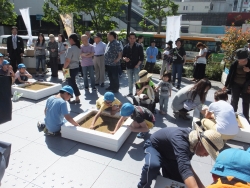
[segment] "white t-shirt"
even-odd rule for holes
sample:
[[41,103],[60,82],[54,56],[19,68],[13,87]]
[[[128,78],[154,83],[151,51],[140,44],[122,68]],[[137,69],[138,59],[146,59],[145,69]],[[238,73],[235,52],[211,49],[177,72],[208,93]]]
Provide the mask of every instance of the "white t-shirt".
[[222,134],[227,135],[235,135],[238,133],[239,129],[237,119],[236,121],[236,116],[233,108],[230,104],[223,100],[219,100],[219,101],[211,103],[209,106],[209,107],[208,111],[214,113],[215,118],[216,122],[217,131]]
[[[15,79],[16,79],[21,76],[20,75],[19,69],[15,74]],[[29,74],[28,71],[25,70],[25,74]]]
[[[207,62],[206,57],[200,57],[197,59],[197,63],[204,64],[206,64],[206,60]],[[205,49],[200,49],[199,56],[203,55],[206,51],[207,53],[207,48],[203,48]]]

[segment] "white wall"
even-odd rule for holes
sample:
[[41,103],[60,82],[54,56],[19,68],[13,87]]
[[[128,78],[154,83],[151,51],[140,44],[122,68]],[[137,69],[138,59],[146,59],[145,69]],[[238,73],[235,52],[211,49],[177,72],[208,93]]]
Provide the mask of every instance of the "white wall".
[[44,0],[11,0],[9,1],[15,4],[15,10],[18,15],[22,15],[21,14],[19,10],[19,9],[24,8],[30,7],[30,15],[35,15],[40,14],[38,15],[43,15],[43,7],[42,9],[44,2]]
[[[179,5],[178,12],[179,13],[184,13],[182,14],[187,13],[208,13],[210,9],[210,2],[174,2]],[[185,11],[184,9],[185,6]]]

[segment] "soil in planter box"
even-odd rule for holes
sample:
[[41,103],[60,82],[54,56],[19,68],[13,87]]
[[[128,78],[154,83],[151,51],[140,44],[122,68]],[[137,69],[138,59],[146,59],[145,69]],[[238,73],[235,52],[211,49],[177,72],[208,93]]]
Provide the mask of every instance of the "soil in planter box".
[[244,128],[241,123],[238,117],[236,119],[238,123],[238,127],[240,128]]
[[[119,119],[120,118],[106,116],[102,115],[97,119],[97,120],[95,124],[95,128],[94,129],[101,132],[108,133],[110,134],[109,131],[113,131],[114,130],[117,123]],[[90,127],[94,117],[96,114],[94,113],[87,117],[86,119],[79,123],[82,127],[87,128],[89,128]]]
[[39,83],[35,83],[35,84],[28,85],[23,88],[26,89],[35,91],[50,87],[53,85]]

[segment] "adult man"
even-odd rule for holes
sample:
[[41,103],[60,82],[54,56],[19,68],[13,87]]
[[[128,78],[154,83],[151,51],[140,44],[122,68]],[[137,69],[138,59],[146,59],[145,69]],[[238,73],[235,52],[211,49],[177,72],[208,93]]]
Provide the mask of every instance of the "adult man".
[[214,160],[218,154],[220,149],[223,149],[224,143],[219,133],[213,130],[208,130],[204,132],[196,125],[196,130],[191,130],[190,128],[170,127],[163,128],[156,132],[152,134],[150,138],[146,141],[144,146],[145,160],[145,164],[143,167],[141,176],[140,181],[138,184],[138,188],[150,188],[153,179],[155,179],[159,174],[160,168],[162,168],[162,175],[170,179],[180,182],[185,183],[187,188],[205,188],[199,178],[194,171],[191,165],[191,160],[194,154],[201,156],[206,156],[210,155]]
[[105,53],[105,63],[108,73],[110,84],[110,86],[105,90],[109,90],[115,93],[119,91],[119,78],[118,74],[119,68],[118,66],[120,66],[119,62],[122,57],[122,50],[119,43],[117,42],[116,37],[117,34],[113,31],[110,31],[107,36],[109,43],[106,48]]
[[232,148],[224,150],[220,153],[216,159],[216,161],[211,171],[214,182],[209,186],[206,188],[236,188],[234,187],[243,188],[249,188],[250,186],[250,148],[246,149],[248,150],[246,151],[236,148]]
[[101,33],[97,33],[94,37],[94,39],[95,43],[93,44],[95,52],[93,62],[94,60],[95,73],[96,77],[95,78],[95,85],[98,86],[99,86],[100,83],[102,88],[103,86],[104,88],[105,72],[105,68],[104,55],[106,47],[106,45],[103,41],[102,43],[102,35]]
[[155,46],[156,43],[155,40],[152,40],[151,42],[151,46],[149,46],[146,50],[146,55],[147,55],[145,68],[143,68],[149,72],[147,73],[153,73],[153,69],[155,65],[156,61],[156,57],[158,54],[158,48],[156,47]]
[[138,81],[139,79],[140,64],[142,63],[144,59],[144,55],[142,46],[140,44],[136,43],[136,34],[134,33],[130,33],[128,37],[129,43],[124,47],[123,52],[123,59],[126,63],[128,78],[129,89],[129,93],[128,96],[134,95],[133,94],[133,87],[134,83]]
[[92,46],[94,42],[95,41],[91,38],[91,34],[90,31],[85,31],[85,35],[89,36],[88,37],[88,41]]
[[12,30],[12,36],[8,37],[7,40],[7,53],[10,59],[11,64],[13,68],[13,71],[16,72],[17,70],[17,66],[20,62],[21,64],[21,57],[23,56],[24,50],[24,46],[23,39],[21,37],[17,36],[18,28],[14,26],[13,25],[11,32]]
[[176,46],[177,47],[172,50],[172,54],[170,54],[173,58],[172,68],[173,82],[173,86],[175,86],[176,77],[176,73],[178,74],[178,78],[177,89],[180,89],[181,83],[182,72],[183,66],[186,62],[186,53],[183,47],[182,46],[182,41],[179,37],[175,42]]
[[89,44],[87,35],[82,35],[81,40],[82,40],[81,51],[81,58],[82,56],[81,64],[83,72],[84,82],[84,84],[85,90],[89,90],[88,76],[88,72],[89,73],[91,84],[92,90],[96,90],[95,86],[94,69],[94,65],[92,57],[93,57],[94,53],[94,47],[90,44]]

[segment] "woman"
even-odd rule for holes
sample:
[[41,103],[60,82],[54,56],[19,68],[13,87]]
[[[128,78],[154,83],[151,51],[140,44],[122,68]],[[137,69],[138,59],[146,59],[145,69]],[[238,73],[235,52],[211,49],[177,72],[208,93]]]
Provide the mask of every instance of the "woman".
[[172,102],[172,107],[175,115],[179,114],[179,117],[185,120],[189,120],[189,118],[187,116],[188,113],[187,112],[194,109],[194,108],[198,108],[201,112],[202,110],[202,106],[204,103],[206,99],[206,96],[208,91],[211,87],[211,82],[207,79],[201,79],[198,83],[186,86],[177,92]]
[[163,62],[161,68],[160,74],[160,78],[159,78],[161,81],[164,71],[165,73],[165,68],[167,72],[168,71],[170,70],[170,66],[172,62],[172,56],[170,55],[172,52],[171,53],[172,47],[173,42],[172,41],[168,41],[166,44],[168,45],[166,46],[168,47],[164,48],[163,57]]
[[73,88],[75,96],[75,100],[74,100],[70,102],[71,104],[80,103],[80,98],[79,100],[80,93],[79,88],[78,88],[76,83],[76,79],[75,79],[78,73],[79,69],[79,60],[81,51],[80,50],[80,41],[78,37],[75,33],[74,33],[69,36],[69,44],[72,46],[67,50],[66,54],[66,58],[63,69],[69,69],[70,74],[70,78],[68,78],[68,84]]
[[135,105],[143,106],[147,108],[153,113],[155,112],[155,96],[154,91],[156,87],[151,79],[152,74],[149,73],[145,70],[143,70],[139,72],[139,78],[140,78],[136,84],[135,83],[136,91],[136,97],[132,96],[134,104]]
[[241,94],[242,100],[243,114],[248,121],[249,121],[249,113],[250,93],[250,59],[248,59],[248,50],[244,48],[241,48],[236,51],[236,58],[237,60],[233,63],[232,64],[229,70],[229,73],[224,87],[223,90],[226,90],[227,88],[231,88],[232,97],[231,98],[231,104],[233,107],[235,112],[237,112],[239,99]]
[[58,52],[60,64],[59,62],[58,66],[58,70],[62,70],[62,68],[65,62],[65,53],[67,49],[66,50],[67,44],[65,42],[65,37],[61,34],[59,34],[58,37]]
[[205,77],[206,61],[207,63],[206,57],[207,53],[207,49],[206,45],[200,42],[198,42],[196,46],[196,47],[200,49],[199,54],[199,55],[195,57],[196,65],[194,67],[193,79],[194,78],[192,81],[199,81],[199,80],[204,78]]
[[36,75],[34,76],[38,77],[39,75],[39,69],[41,63],[42,73],[42,77],[46,74],[45,69],[46,52],[45,51],[46,47],[44,35],[41,32],[38,36],[38,37],[35,47],[36,64]]
[[50,75],[53,77],[58,77],[58,44],[55,40],[55,38],[53,34],[50,34],[49,37],[50,40],[48,44],[47,50],[49,51],[50,59],[50,65],[52,74]]

